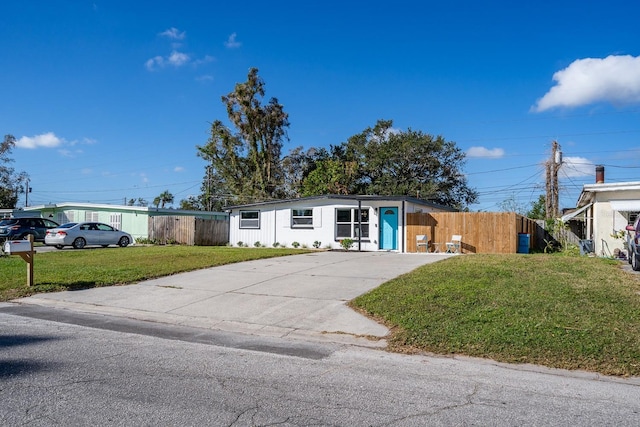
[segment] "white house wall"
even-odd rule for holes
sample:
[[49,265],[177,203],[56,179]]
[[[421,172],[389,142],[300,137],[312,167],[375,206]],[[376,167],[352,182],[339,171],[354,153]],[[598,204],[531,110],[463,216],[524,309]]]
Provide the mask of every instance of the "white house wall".
[[[230,244],[236,247],[240,244],[251,247],[255,246],[257,241],[262,246],[272,247],[276,242],[281,246],[291,247],[295,241],[302,247],[312,248],[317,241],[320,248],[340,248],[340,243],[336,236],[336,210],[342,208],[358,208],[358,200],[328,199],[320,199],[307,202],[303,201],[268,205],[260,205],[233,210],[230,215]],[[421,205],[399,201],[363,200],[360,208],[369,210],[369,239],[361,241],[361,249],[365,251],[377,251],[379,247],[379,212],[381,208],[393,207],[398,209],[398,229],[396,246],[400,252],[406,250],[405,239],[406,234],[405,219],[407,213],[436,211]],[[309,228],[292,227],[292,209],[313,209],[313,227]],[[240,211],[255,211],[259,211],[260,225],[259,229],[240,228]],[[353,249],[358,248],[358,243],[355,239]]]
[[625,250],[624,243],[625,239],[618,239],[611,236],[615,233],[625,229],[628,223],[626,213],[613,210],[610,201],[617,200],[640,200],[640,191],[610,191],[606,192],[596,193],[595,202],[593,206],[593,226],[592,237],[594,241],[594,250],[597,255],[604,256],[612,256],[615,249]]

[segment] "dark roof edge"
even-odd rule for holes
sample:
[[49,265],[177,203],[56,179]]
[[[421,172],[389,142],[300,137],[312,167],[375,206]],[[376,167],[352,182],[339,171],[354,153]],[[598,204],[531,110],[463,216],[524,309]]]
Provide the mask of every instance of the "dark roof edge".
[[360,201],[404,201],[440,209],[457,213],[458,209],[457,209],[414,197],[408,196],[390,196],[368,195],[325,195],[313,196],[289,199],[282,199],[239,205],[229,206],[224,209],[227,211],[234,209],[244,208],[287,203],[307,201],[327,199],[349,200]]

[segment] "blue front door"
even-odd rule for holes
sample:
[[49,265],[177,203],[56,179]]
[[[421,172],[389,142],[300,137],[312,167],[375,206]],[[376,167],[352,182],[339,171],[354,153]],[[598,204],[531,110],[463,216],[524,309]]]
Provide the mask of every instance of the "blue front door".
[[380,237],[380,249],[389,250],[397,250],[398,220],[398,207],[380,207],[381,216]]

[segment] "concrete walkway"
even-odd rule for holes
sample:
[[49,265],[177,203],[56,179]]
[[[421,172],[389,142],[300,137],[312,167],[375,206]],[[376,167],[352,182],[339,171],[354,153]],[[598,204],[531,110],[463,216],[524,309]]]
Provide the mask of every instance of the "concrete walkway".
[[319,252],[232,264],[147,281],[132,285],[42,294],[14,301],[19,304],[31,304],[86,313],[101,314],[164,323],[275,337],[287,337],[351,343],[369,346],[384,346],[388,329],[347,307],[346,302],[391,279],[425,264],[441,260],[452,255],[438,254],[402,254],[382,252]]

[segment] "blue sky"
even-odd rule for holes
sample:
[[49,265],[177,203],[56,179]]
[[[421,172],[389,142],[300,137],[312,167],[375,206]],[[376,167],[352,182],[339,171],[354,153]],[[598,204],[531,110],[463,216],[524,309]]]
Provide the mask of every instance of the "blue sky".
[[320,147],[338,144],[381,119],[393,119],[395,128],[420,130],[453,141],[469,155],[464,170],[481,199],[471,210],[500,210],[500,204],[509,198],[527,206],[544,192],[544,162],[549,157],[552,140],[559,141],[565,162],[560,171],[561,207],[574,207],[583,184],[594,182],[595,164],[605,164],[607,182],[640,180],[640,3],[625,1],[546,1],[532,2],[420,1],[368,2],[306,1],[256,2],[164,1],[50,1],[0,2],[0,130],[19,139],[12,155],[15,169],[31,175],[29,205],[63,202],[123,203],[125,199],[143,198],[150,202],[166,189],[178,200],[198,194],[204,173],[204,162],[196,156],[196,145],[205,145],[210,121],[228,119],[220,97],[230,92],[236,83],[245,81],[249,67],[257,67],[266,83],[267,97],[275,97],[283,104],[291,124],[283,155],[292,147]]

